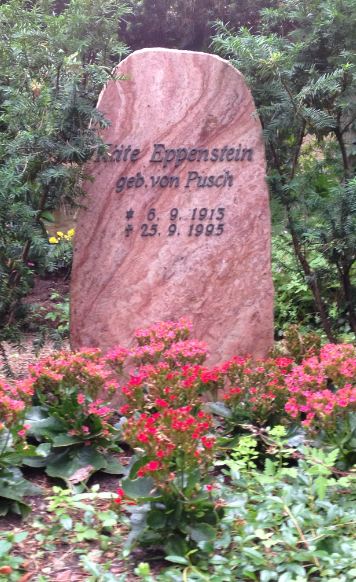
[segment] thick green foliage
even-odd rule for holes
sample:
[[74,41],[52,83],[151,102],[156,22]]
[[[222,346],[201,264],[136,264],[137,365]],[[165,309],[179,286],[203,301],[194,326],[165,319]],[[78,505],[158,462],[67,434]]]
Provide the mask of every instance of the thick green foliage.
[[0,148],[0,325],[7,330],[16,320],[19,308],[19,299],[27,293],[34,269],[41,269],[48,248],[46,221],[51,220],[51,210],[57,208],[60,202],[78,203],[84,176],[82,167],[99,145],[94,124],[105,125],[106,121],[95,109],[96,98],[103,85],[111,76],[111,58],[118,59],[124,48],[117,40],[117,22],[127,10],[125,3],[108,0],[98,3],[91,0],[72,0],[60,15],[55,14],[52,1],[40,0],[29,5],[25,0],[13,0],[0,6],[0,33],[3,40],[0,49],[0,121],[2,132]]
[[[283,281],[277,272],[277,295],[281,291],[287,299],[287,306],[279,301],[277,317],[283,319],[289,312],[295,320],[295,308],[290,306],[285,286],[293,287],[305,303],[312,299],[314,306],[312,318],[318,319],[330,341],[339,331],[356,330],[355,309],[355,284],[352,279],[355,256],[356,209],[355,200],[355,183],[353,179],[352,131],[355,121],[353,27],[356,14],[356,0],[320,1],[284,0],[275,8],[261,10],[259,35],[243,27],[235,33],[220,23],[214,45],[216,50],[229,58],[244,74],[253,92],[265,136],[271,189],[275,201],[278,224],[277,233],[281,233],[281,219],[288,234],[286,244],[292,248],[297,261],[299,272]],[[301,286],[302,281],[309,288],[306,296]],[[286,268],[294,267],[288,259]]]

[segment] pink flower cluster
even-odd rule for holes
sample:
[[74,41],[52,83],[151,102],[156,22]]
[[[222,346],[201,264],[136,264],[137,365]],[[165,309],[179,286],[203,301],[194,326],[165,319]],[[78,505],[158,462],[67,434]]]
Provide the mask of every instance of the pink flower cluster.
[[104,358],[106,364],[107,364],[118,374],[122,374],[124,364],[129,354],[129,350],[120,346],[117,346],[107,352]]
[[183,340],[172,344],[172,346],[165,352],[164,357],[167,361],[179,366],[189,363],[194,364],[201,364],[206,360],[208,345],[204,342],[193,340]]
[[118,348],[107,357],[103,357],[100,349],[86,349],[76,353],[66,352],[59,352],[46,358],[29,368],[30,372],[29,378],[17,384],[17,389],[27,393],[35,394],[38,401],[60,420],[67,429],[67,435],[83,438],[88,445],[95,440],[97,444],[105,444],[115,431],[110,421],[114,412],[108,401],[109,396],[116,393],[118,389],[118,384],[112,368],[107,366],[109,361],[115,368],[125,355],[123,349]]
[[105,361],[101,356],[101,351],[97,349],[87,349],[76,353],[66,352],[60,352],[42,360],[35,365],[29,367],[30,377],[24,382],[38,393],[47,394],[49,398],[57,396],[60,397],[64,385],[69,386],[74,386],[95,398],[102,390],[111,393],[117,390],[118,385],[113,378],[111,370],[107,368]]
[[302,424],[315,430],[319,428],[327,429],[334,427],[338,417],[356,408],[356,349],[350,344],[327,344],[321,350],[319,355],[305,359],[300,365],[295,367],[285,379],[291,396],[286,403],[285,410],[291,417],[301,419]]
[[25,402],[21,398],[21,397],[14,387],[12,387],[7,384],[0,382],[0,431],[6,425],[8,429],[17,422],[21,414],[25,408]]
[[283,415],[284,406],[288,398],[288,391],[285,380],[293,365],[294,361],[290,358],[283,357],[274,359],[270,358],[263,360],[253,360],[252,358],[235,356],[220,366],[220,374],[229,380],[225,385],[225,391],[223,398],[236,414],[260,425],[270,422],[271,418]]
[[166,347],[177,341],[187,339],[189,336],[192,326],[191,322],[184,318],[182,318],[175,322],[171,321],[160,322],[146,329],[140,329],[135,332],[135,337],[140,345],[153,344],[160,342],[164,343]]

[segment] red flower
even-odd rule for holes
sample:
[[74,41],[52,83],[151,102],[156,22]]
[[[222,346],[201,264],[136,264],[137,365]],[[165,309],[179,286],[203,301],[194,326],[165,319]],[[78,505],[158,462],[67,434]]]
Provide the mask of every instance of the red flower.
[[169,406],[169,405],[167,401],[163,399],[158,398],[155,400],[155,404],[158,406],[162,408],[165,408]]
[[119,410],[120,414],[124,415],[128,413],[130,410],[130,406],[127,404],[123,405]]
[[215,438],[211,437],[204,437],[204,435],[201,439],[202,443],[203,444],[205,448],[210,449],[214,446],[215,442]]
[[125,495],[125,493],[123,489],[122,488],[118,488],[117,490],[117,494],[118,496],[114,500],[115,503],[120,504],[122,501]]

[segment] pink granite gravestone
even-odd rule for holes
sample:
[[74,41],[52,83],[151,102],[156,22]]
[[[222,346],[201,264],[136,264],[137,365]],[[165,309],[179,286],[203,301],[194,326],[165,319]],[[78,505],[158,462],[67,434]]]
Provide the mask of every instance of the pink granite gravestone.
[[223,59],[209,54],[163,49],[144,49],[129,56],[116,69],[116,75],[125,75],[125,80],[110,81],[99,97],[98,108],[112,124],[100,134],[108,146],[106,155],[97,155],[87,167],[95,180],[86,184],[86,209],[81,210],[76,230],[72,284],[71,340],[74,349],[86,346],[98,346],[105,349],[117,344],[130,345],[135,329],[163,320],[174,320],[184,316],[193,320],[194,337],[207,341],[210,347],[210,363],[218,362],[235,354],[265,355],[273,341],[273,292],[270,262],[270,219],[268,194],[265,178],[265,159],[261,128],[250,92],[241,74]]

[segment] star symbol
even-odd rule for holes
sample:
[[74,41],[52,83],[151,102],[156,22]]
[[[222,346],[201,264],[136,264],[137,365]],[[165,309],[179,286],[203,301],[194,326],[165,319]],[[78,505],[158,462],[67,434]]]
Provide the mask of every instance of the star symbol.
[[131,220],[132,219],[134,215],[134,211],[131,209],[127,211],[126,214],[126,218],[127,220]]

